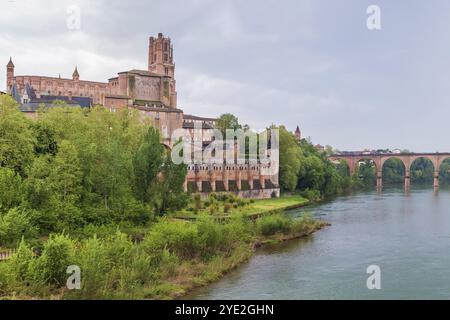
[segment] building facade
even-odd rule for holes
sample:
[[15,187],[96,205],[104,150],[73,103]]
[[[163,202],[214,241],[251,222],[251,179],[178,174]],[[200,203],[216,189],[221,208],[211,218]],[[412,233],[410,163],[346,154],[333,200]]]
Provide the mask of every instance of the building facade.
[[[79,69],[75,67],[71,79],[56,77],[19,75],[15,75],[15,66],[11,57],[7,65],[6,82],[7,86],[6,90],[20,105],[20,109],[31,117],[36,117],[38,108],[43,103],[51,108],[54,100],[63,100],[68,106],[81,107],[91,107],[95,105],[101,105],[113,112],[123,109],[133,108],[139,112],[141,119],[149,120],[156,127],[160,130],[164,144],[171,148],[174,142],[171,138],[175,130],[180,129],[195,143],[194,139],[201,140],[201,149],[213,140],[215,123],[216,119],[184,114],[177,104],[177,97],[173,48],[170,38],[165,37],[160,32],[157,37],[150,37],[148,44],[148,70],[141,70],[135,69],[119,72],[113,77],[104,82],[81,80]],[[244,192],[243,196],[254,197],[265,197],[279,195],[279,189],[276,181],[278,177],[268,176],[259,163],[251,166],[239,165],[195,165],[189,166],[185,189],[192,185],[195,192],[229,191]],[[196,126],[201,128],[200,136],[193,134]],[[230,188],[228,180],[237,182],[231,184],[236,187]],[[216,188],[216,183],[223,187]],[[272,190],[265,190],[267,186]],[[248,186],[243,189],[242,185]]]

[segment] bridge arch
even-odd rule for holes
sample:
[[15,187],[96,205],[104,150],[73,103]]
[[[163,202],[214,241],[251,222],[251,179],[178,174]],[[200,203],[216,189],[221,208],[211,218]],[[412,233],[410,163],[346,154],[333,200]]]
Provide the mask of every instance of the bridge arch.
[[439,173],[439,178],[440,182],[445,183],[443,184],[449,185],[450,183],[450,156],[446,156],[448,157],[442,157],[440,162]]
[[[344,160],[350,168],[350,174],[353,175],[356,171],[361,160],[371,160],[375,164],[377,173],[377,189],[381,190],[382,182],[382,172],[385,162],[392,158],[397,158],[402,161],[405,173],[404,172],[405,188],[409,188],[410,184],[410,175],[411,165],[417,158],[425,158],[431,161],[433,165],[433,184],[436,190],[439,186],[439,177],[441,169],[441,163],[445,160],[450,158],[450,153],[402,153],[398,154],[373,152],[374,153],[356,152],[348,152],[344,153],[329,156],[330,161]],[[446,168],[448,174],[447,176],[450,182],[450,163],[447,163]]]
[[381,166],[379,174],[382,178],[384,182],[388,177],[390,181],[394,183],[403,183],[407,175],[407,169],[409,164],[407,159],[403,157],[395,155],[390,156],[386,156],[381,159]]
[[334,164],[336,168],[339,173],[345,176],[351,177],[352,176],[351,172],[352,170],[349,164],[349,161],[345,159],[336,159]]
[[438,176],[439,168],[435,166],[437,166],[436,158],[427,156],[417,156],[411,158],[410,168],[411,180],[414,181],[418,181],[422,183],[433,183],[433,180],[436,174]]

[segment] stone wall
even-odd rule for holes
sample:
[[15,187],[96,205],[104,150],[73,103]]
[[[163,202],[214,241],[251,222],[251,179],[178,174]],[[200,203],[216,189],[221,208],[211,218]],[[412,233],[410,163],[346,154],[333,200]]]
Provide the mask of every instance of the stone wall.
[[[276,198],[280,196],[280,189],[278,188],[271,188],[269,189],[251,190],[232,192],[231,191],[225,192],[222,193],[233,194],[234,194],[239,197],[243,198],[254,199],[268,199],[274,197],[272,196],[273,194]],[[212,193],[208,192],[201,192],[200,194],[202,199],[205,199]],[[217,192],[215,193],[220,194],[221,192]]]

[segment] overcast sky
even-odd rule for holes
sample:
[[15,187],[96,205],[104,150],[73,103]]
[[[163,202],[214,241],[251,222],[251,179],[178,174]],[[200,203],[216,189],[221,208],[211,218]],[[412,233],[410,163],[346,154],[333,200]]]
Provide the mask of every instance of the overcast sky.
[[[186,113],[204,116],[216,116],[230,111],[253,128],[264,128],[272,123],[283,124],[293,131],[298,123],[304,136],[310,136],[314,143],[327,144],[342,150],[355,150],[367,148],[397,148],[415,151],[450,151],[450,1],[442,0],[425,1],[305,0],[282,1],[278,0],[228,0],[76,1],[0,0],[0,80],[0,89],[4,91],[8,58],[13,57],[16,75],[41,75],[70,77],[77,64],[81,79],[104,81],[122,71],[133,68],[147,69],[148,36],[162,32],[173,39],[179,107]],[[373,3],[381,8],[381,30],[368,30],[366,9]],[[81,10],[81,28],[75,31],[67,27],[69,5],[77,5]]]

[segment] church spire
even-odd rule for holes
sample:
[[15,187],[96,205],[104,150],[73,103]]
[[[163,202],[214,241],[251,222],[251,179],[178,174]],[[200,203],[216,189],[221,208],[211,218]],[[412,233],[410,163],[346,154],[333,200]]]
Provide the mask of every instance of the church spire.
[[7,65],[8,68],[14,68],[15,67],[12,61],[12,57],[10,57],[10,59]]
[[297,140],[301,140],[301,132],[299,127],[297,124],[297,127],[295,131],[295,135],[297,139]]
[[77,66],[75,66],[75,69],[72,76],[74,81],[75,79],[76,81],[79,80],[79,74],[77,68]]
[[14,81],[14,71],[15,67],[12,61],[12,60],[11,56],[10,59],[7,65],[6,69],[7,73],[6,72],[7,78],[6,86],[8,94],[9,93],[11,93],[12,88]]

